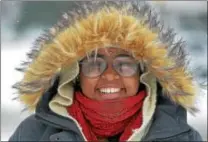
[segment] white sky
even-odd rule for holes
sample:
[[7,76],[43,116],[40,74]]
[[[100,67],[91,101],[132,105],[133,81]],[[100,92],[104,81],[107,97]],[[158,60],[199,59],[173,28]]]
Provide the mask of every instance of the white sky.
[[179,13],[196,14],[200,13],[201,12],[207,12],[207,2],[205,1],[158,1],[160,2],[155,1],[151,1],[151,3],[162,6],[166,7],[167,9],[173,12]]

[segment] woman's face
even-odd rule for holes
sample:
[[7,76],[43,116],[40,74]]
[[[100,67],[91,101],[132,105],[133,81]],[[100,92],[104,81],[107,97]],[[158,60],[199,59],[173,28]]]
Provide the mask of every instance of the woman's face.
[[88,57],[90,58],[84,58],[80,64],[81,68],[79,69],[81,70],[80,75],[80,83],[83,94],[89,98],[100,101],[102,100],[106,100],[123,98],[136,95],[138,91],[139,85],[139,76],[138,65],[130,53],[122,49],[116,48],[108,48],[106,49],[102,48],[97,51],[96,58],[95,57],[95,53],[93,53]]

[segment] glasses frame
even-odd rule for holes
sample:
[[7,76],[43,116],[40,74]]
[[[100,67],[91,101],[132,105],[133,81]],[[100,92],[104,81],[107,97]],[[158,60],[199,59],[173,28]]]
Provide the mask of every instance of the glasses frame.
[[[106,61],[106,60],[102,58],[105,62],[105,67],[103,71],[98,75],[94,76],[90,76],[86,75],[82,68],[83,63],[84,65],[83,61],[85,60],[89,60],[85,58],[83,59],[79,62],[79,66],[84,76],[91,78],[96,78],[100,76],[108,69],[109,65],[108,61]],[[135,70],[135,73],[132,74],[127,76],[126,74],[126,76],[121,74],[118,70],[117,72],[117,68],[115,67],[114,60],[117,58],[115,58],[111,64],[112,65],[112,69],[118,74],[123,77],[131,77],[135,75],[135,74],[140,72],[139,66],[139,62],[135,60],[135,66],[136,64],[135,68],[136,66]]]

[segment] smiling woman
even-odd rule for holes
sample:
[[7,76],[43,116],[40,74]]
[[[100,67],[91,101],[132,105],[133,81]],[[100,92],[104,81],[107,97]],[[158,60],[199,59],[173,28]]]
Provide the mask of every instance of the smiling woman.
[[86,57],[82,62],[81,60],[80,77],[80,83],[82,90],[83,93],[89,98],[96,100],[117,99],[135,95],[138,91],[139,83],[139,75],[138,66],[139,66],[135,59],[128,55],[130,54],[124,50],[117,48],[112,48],[104,49],[106,48],[102,48],[98,50],[97,57],[93,56],[86,59]]
[[30,116],[21,123],[13,135],[11,136],[10,141],[54,141],[58,140],[63,141],[96,141],[100,140],[109,141],[153,141],[157,140],[178,141],[200,141],[201,137],[198,132],[188,125],[186,121],[186,110],[195,114],[196,110],[194,103],[197,97],[198,86],[192,76],[186,68],[186,61],[183,41],[175,39],[175,33],[169,29],[166,30],[148,4],[140,1],[121,1],[117,2],[107,1],[80,2],[80,10],[76,10],[63,15],[63,19],[55,26],[51,28],[45,36],[37,39],[36,46],[29,55],[30,61],[23,64],[24,72],[24,78],[14,86],[19,92],[19,99],[26,105],[29,110],[35,110],[35,114]]
[[[129,55],[129,53],[122,49],[116,48],[102,48],[98,50],[96,55],[85,58],[81,62],[79,79],[82,93],[76,93],[75,98],[74,104],[68,108],[68,112],[78,121],[82,122],[86,119],[84,117],[80,118],[80,115],[84,114],[88,121],[90,121],[90,126],[95,135],[91,136],[86,131],[87,125],[86,127],[87,122],[81,124],[84,129],[83,130],[86,135],[87,139],[91,139],[96,140],[96,135],[100,138],[104,139],[107,137],[122,133],[124,129],[129,123],[131,121],[138,125],[138,128],[141,124],[141,111],[142,103],[146,95],[144,91],[139,92],[139,77],[138,64],[134,58]],[[130,132],[132,127],[130,127],[128,131],[122,134],[121,140],[126,140],[126,133]],[[112,125],[115,127],[112,130]],[[98,119],[101,121],[94,121]]]

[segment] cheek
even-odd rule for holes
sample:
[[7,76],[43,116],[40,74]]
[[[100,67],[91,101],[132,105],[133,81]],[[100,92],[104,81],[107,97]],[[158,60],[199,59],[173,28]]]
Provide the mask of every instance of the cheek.
[[82,91],[84,95],[90,98],[94,98],[94,94],[97,82],[97,81],[93,79],[89,79],[83,76],[80,76],[80,86]]
[[136,78],[132,79],[125,79],[124,81],[125,85],[124,83],[126,90],[126,95],[129,96],[133,96],[137,94],[139,87],[139,79],[134,79]]

